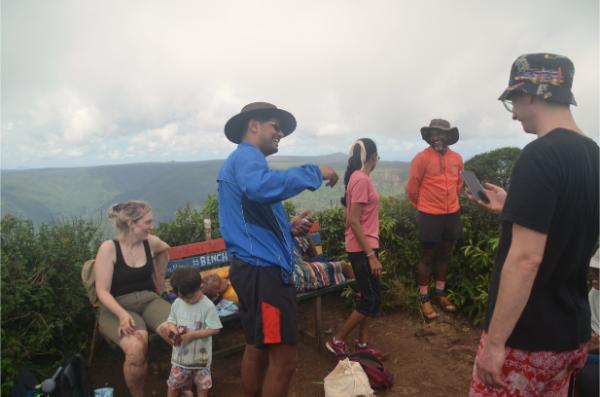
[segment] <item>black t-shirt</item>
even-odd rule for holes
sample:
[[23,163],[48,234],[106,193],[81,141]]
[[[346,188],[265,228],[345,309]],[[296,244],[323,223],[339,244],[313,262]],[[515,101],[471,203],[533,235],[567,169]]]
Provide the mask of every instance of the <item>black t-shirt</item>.
[[590,311],[588,302],[586,281],[589,263],[599,236],[599,147],[594,141],[580,134],[564,129],[556,129],[534,141],[524,148],[514,167],[506,200],[501,216],[503,222],[501,236],[490,283],[487,313],[484,329],[488,329],[496,301],[502,268],[511,244],[512,234],[512,225],[516,224],[548,235],[542,261],[528,301],[506,345],[515,348],[530,351],[566,351],[575,349],[591,337]]

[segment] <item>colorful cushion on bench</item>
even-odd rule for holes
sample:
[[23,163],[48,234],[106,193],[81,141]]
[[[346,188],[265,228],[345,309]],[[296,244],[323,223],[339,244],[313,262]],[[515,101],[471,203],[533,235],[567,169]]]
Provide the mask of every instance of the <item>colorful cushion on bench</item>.
[[316,288],[323,288],[329,286],[330,284],[327,268],[328,267],[327,262],[305,262],[304,265],[313,271],[315,275],[315,282]]
[[315,276],[313,271],[304,265],[304,262],[300,256],[296,255],[296,262],[293,276],[294,280],[295,287],[297,292],[302,292],[318,288],[316,287]]
[[301,292],[322,288],[324,288],[343,283],[347,280],[343,272],[343,262],[339,261],[309,262],[303,261],[300,265],[299,260],[295,267],[294,278],[296,286],[296,291]]

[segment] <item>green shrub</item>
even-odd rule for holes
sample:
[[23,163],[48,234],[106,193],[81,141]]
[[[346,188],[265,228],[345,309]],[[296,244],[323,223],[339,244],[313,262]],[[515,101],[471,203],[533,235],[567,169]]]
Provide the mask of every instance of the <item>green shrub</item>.
[[323,255],[328,258],[342,258],[346,257],[345,248],[345,231],[344,208],[336,208],[332,209],[329,209],[316,213],[315,216],[321,226],[320,233],[323,249]]
[[505,187],[509,185],[513,167],[521,151],[519,148],[507,147],[476,155],[465,163],[465,169],[470,170],[476,173],[479,179],[483,182],[488,182]]
[[489,276],[494,261],[494,257],[499,241],[499,237],[491,237],[487,239],[476,243],[470,241],[462,247],[462,252],[464,256],[460,262],[461,266],[455,266],[449,276],[449,283],[454,287],[450,292],[452,298],[466,316],[472,320],[475,325],[481,325],[484,319],[487,303],[489,280]]
[[8,215],[1,219],[1,277],[2,299],[1,327],[2,347],[2,394],[9,394],[13,379],[19,368],[28,367],[43,377],[49,376],[58,362],[69,352],[85,352],[94,324],[94,312],[88,301],[80,280],[80,270],[84,261],[94,257],[99,243],[96,237],[98,222],[79,219],[55,225],[41,225],[38,230],[34,229],[32,222]]
[[188,204],[184,207],[177,210],[173,221],[165,222],[161,222],[154,232],[159,237],[171,246],[177,246],[205,240],[204,221],[205,215],[209,216],[211,220],[212,238],[220,238],[218,214],[218,201],[216,195],[212,194],[208,194],[203,209],[199,210],[194,209]]

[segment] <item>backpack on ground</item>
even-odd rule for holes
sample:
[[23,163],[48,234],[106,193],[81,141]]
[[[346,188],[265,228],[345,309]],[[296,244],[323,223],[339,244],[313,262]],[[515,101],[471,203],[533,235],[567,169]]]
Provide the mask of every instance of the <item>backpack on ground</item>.
[[85,362],[81,355],[75,354],[70,357],[63,362],[62,367],[55,376],[56,388],[52,396],[61,397],[88,397],[92,395],[92,392],[85,367]]
[[357,351],[349,354],[347,357],[352,361],[358,362],[360,364],[367,376],[370,384],[375,389],[386,389],[392,387],[394,380],[394,375],[388,370],[385,367],[381,360],[372,353],[367,351]]
[[95,283],[94,266],[95,260],[91,259],[86,261],[83,265],[81,271],[81,280],[89,300],[92,306],[99,306],[99,301],[96,294]]
[[80,354],[75,354],[68,357],[55,372],[53,376],[45,380],[38,384],[37,380],[33,374],[26,368],[20,370],[11,393],[11,397],[22,397],[46,395],[53,397],[91,397],[93,393],[90,384],[86,371],[84,361]]

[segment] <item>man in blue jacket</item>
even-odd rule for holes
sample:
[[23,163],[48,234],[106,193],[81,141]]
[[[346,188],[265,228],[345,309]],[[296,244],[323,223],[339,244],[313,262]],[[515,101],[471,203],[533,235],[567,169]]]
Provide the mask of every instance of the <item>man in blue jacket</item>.
[[231,258],[230,279],[239,299],[240,314],[246,340],[246,346],[242,363],[242,382],[245,396],[286,396],[298,360],[296,346],[298,335],[295,289],[293,283],[294,258],[293,249],[293,235],[305,235],[311,224],[305,213],[290,223],[281,202],[308,189],[314,192],[325,179],[328,186],[334,186],[339,177],[329,166],[305,165],[284,170],[273,170],[269,168],[266,157],[277,152],[280,140],[294,131],[296,127],[296,120],[292,114],[269,103],[257,102],[247,105],[225,124],[225,136],[238,145],[225,162],[218,175],[219,218],[221,233],[225,241]]

